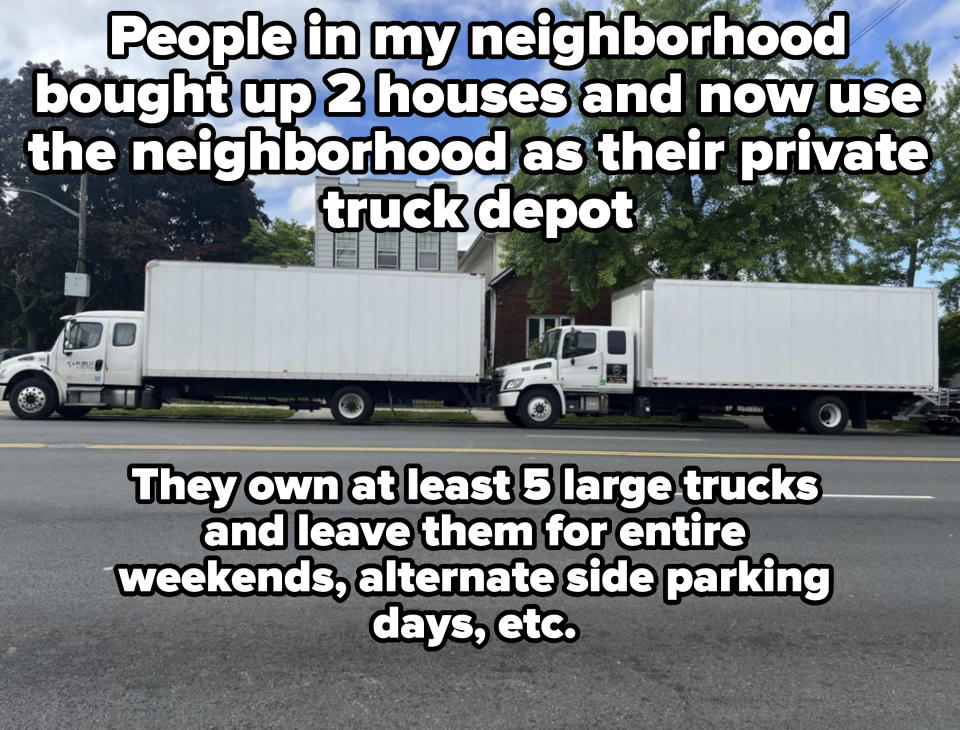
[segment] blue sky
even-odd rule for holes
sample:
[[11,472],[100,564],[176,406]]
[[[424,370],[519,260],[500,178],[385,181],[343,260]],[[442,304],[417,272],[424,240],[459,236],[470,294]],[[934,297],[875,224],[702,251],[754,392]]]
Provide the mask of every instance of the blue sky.
[[[138,9],[152,19],[179,23],[189,20],[238,20],[245,10],[262,9],[266,20],[284,20],[299,30],[304,12],[315,4],[281,0],[255,5],[222,1],[199,3],[192,0],[169,0],[165,2],[130,2],[119,5],[93,0],[79,0],[66,4],[59,0],[34,0],[26,4],[12,0],[0,0],[7,11],[0,33],[0,74],[11,77],[25,61],[48,62],[59,58],[68,68],[107,67],[132,77],[165,76],[168,69],[183,66],[201,75],[206,69],[200,62],[156,61],[137,51],[125,60],[108,60],[106,53],[107,11]],[[960,62],[960,6],[960,0],[906,0],[852,47],[852,55],[862,62],[885,60],[884,45],[891,38],[896,42],[923,40],[932,45],[932,72],[935,79],[947,79],[952,66]],[[358,24],[366,40],[366,29],[372,21],[409,19],[469,21],[530,19],[537,8],[554,4],[527,0],[476,0],[467,3],[409,0],[334,0],[320,5],[329,20],[348,19]],[[269,215],[313,223],[314,204],[311,178],[296,176],[259,176],[255,185]],[[432,75],[461,78],[543,78],[560,75],[543,61],[482,61],[467,59],[459,43],[448,66]],[[238,61],[227,70],[232,79],[303,76],[317,85],[325,72],[340,65],[335,61],[308,60],[299,55],[284,61]],[[438,118],[388,121],[395,134],[404,136],[429,135],[441,138],[452,135],[481,136],[487,120]],[[319,111],[300,123],[305,133],[315,136],[338,134],[343,136],[366,135],[371,125],[385,122],[372,118],[326,120]],[[855,36],[896,4],[898,0],[841,0],[834,7],[851,13],[851,36]],[[778,22],[809,18],[800,0],[766,0],[765,17]],[[491,189],[497,180],[472,174],[458,178],[460,191],[476,197]],[[418,62],[389,62],[400,76],[415,79],[425,74]],[[367,57],[348,63],[369,78],[381,63]],[[216,123],[222,133],[235,133],[248,122],[240,116]],[[460,247],[466,247],[474,232],[461,235]],[[584,2],[586,9],[605,9],[605,4]],[[881,64],[881,74],[888,74],[887,65]]]

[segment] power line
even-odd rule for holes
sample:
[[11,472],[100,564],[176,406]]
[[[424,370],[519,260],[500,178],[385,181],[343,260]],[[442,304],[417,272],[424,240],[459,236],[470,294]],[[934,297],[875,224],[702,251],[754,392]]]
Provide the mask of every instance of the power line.
[[908,0],[896,0],[890,7],[858,33],[856,35],[851,41],[850,47],[879,25]]

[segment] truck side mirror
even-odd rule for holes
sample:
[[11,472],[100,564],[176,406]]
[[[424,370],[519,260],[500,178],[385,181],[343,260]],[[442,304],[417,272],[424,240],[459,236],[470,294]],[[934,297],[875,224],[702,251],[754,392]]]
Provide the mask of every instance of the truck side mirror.
[[73,349],[70,345],[71,341],[71,334],[75,324],[75,323],[72,319],[66,323],[64,328],[62,348],[63,352],[69,354],[69,351]]

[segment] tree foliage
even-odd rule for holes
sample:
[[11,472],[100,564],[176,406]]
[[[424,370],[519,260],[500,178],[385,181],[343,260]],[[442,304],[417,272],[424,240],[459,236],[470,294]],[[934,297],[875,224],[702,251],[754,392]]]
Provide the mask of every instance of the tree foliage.
[[[737,139],[753,136],[792,137],[799,123],[809,124],[819,136],[854,136],[888,125],[888,120],[831,117],[827,110],[824,93],[826,79],[874,78],[878,66],[814,58],[788,63],[780,59],[666,59],[656,56],[647,60],[598,58],[586,63],[582,79],[659,81],[670,69],[682,69],[686,81],[685,112],[679,116],[628,115],[594,118],[581,116],[567,129],[550,129],[543,119],[507,119],[514,133],[514,160],[523,137],[574,135],[590,141],[603,129],[631,127],[648,139],[683,138],[688,125],[699,124],[707,137],[729,138],[730,146],[717,173],[602,175],[592,154],[582,175],[530,175],[516,168],[509,179],[520,192],[539,194],[608,195],[614,187],[628,187],[639,200],[635,233],[571,231],[555,243],[544,242],[538,233],[511,232],[507,238],[508,262],[522,274],[535,274],[535,299],[543,300],[552,271],[558,266],[578,283],[577,303],[592,303],[598,288],[623,285],[652,276],[668,277],[854,283],[896,283],[913,285],[918,266],[945,271],[958,257],[955,243],[958,191],[950,185],[958,159],[956,98],[960,95],[954,77],[942,98],[929,104],[927,114],[914,120],[897,120],[904,133],[932,137],[937,169],[920,178],[903,175],[855,176],[787,173],[771,175],[751,186],[737,183]],[[818,80],[818,93],[810,115],[804,118],[759,116],[698,116],[694,98],[699,79],[770,79]],[[714,11],[728,11],[732,19],[748,24],[762,18],[762,0],[618,0],[610,12],[635,11],[651,23],[707,21]],[[908,44],[903,51],[889,47],[894,75],[929,82],[929,48]],[[812,23],[828,18],[832,0],[806,0]],[[568,4],[560,7],[569,17],[581,16],[584,9]],[[875,216],[871,200],[881,199],[884,212]],[[913,225],[913,204],[918,205],[918,225]]]
[[952,376],[960,374],[960,312],[955,311],[947,314],[941,318],[939,332],[940,364],[940,378],[945,382],[949,381]]
[[960,240],[957,229],[960,212],[960,68],[956,67],[940,93],[929,72],[931,48],[925,43],[907,43],[901,48],[888,42],[887,49],[894,77],[915,79],[926,89],[926,102],[922,113],[915,117],[903,118],[891,115],[869,123],[894,130],[899,137],[918,136],[929,142],[934,163],[930,171],[921,175],[875,175],[868,180],[868,194],[859,217],[858,236],[877,269],[883,271],[885,280],[914,287],[919,270],[926,268],[934,274],[949,270],[960,261]]
[[[196,175],[133,175],[126,171],[128,138],[147,134],[168,137],[192,134],[193,120],[185,116],[158,128],[144,129],[129,119],[100,116],[42,119],[31,116],[32,70],[47,67],[28,63],[14,79],[0,78],[0,185],[37,190],[73,208],[78,208],[79,175],[35,175],[28,169],[22,145],[28,130],[48,126],[66,126],[71,134],[86,139],[100,134],[113,139],[122,153],[116,174],[88,175],[87,269],[92,279],[92,294],[88,308],[141,308],[144,264],[153,259],[248,261],[253,250],[243,239],[250,230],[250,220],[264,220],[251,181],[228,187]],[[62,295],[64,271],[75,271],[77,256],[77,220],[38,197],[23,194],[0,204],[0,299],[11,307],[15,331],[32,347],[37,347],[58,328],[57,319],[70,307]],[[49,67],[55,76],[71,82],[81,76],[56,62]],[[88,66],[82,76],[90,78],[115,77],[108,69],[101,74]]]
[[261,220],[251,220],[250,232],[243,242],[252,248],[251,262],[296,266],[311,266],[314,262],[314,228],[291,220],[274,219],[265,225]]

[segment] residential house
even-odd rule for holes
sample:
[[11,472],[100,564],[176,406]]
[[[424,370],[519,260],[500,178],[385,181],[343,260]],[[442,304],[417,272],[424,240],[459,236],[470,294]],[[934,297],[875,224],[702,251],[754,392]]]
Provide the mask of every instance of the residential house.
[[[325,228],[319,207],[316,212],[315,265],[319,267],[362,269],[389,269],[409,271],[456,272],[458,256],[457,245],[457,233],[428,231],[375,232],[369,229],[356,232],[334,232]],[[382,178],[362,178],[351,184],[335,177],[318,176],[316,180],[316,199],[322,195],[324,188],[338,186],[347,194],[410,194],[423,193],[426,189],[413,180]],[[451,193],[456,193],[456,183],[447,182]]]
[[610,290],[602,291],[595,306],[591,308],[575,308],[572,303],[573,297],[569,281],[557,269],[550,284],[548,305],[542,312],[534,310],[529,300],[529,295],[533,282],[532,276],[520,276],[504,263],[503,234],[481,233],[460,257],[459,272],[485,275],[488,284],[485,320],[485,333],[489,368],[527,359],[530,343],[539,340],[546,331],[554,327],[570,324],[610,325]]

